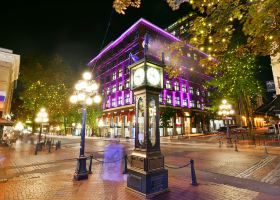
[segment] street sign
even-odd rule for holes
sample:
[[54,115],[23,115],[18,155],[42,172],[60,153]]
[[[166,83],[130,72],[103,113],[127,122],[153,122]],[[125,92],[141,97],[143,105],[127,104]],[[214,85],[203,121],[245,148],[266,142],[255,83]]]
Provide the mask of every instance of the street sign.
[[274,92],[275,90],[275,84],[273,80],[269,81],[266,81],[267,92]]

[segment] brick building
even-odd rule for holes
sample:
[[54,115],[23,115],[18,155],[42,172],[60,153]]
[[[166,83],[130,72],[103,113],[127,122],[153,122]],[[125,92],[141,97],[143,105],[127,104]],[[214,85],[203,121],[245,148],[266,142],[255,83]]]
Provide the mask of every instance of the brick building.
[[[100,135],[107,136],[134,137],[134,98],[133,93],[130,89],[130,76],[128,66],[138,60],[143,58],[144,54],[144,47],[143,43],[145,35],[149,35],[150,41],[148,47],[148,56],[154,59],[161,60],[163,54],[165,64],[169,65],[174,58],[173,53],[168,50],[167,46],[175,42],[181,42],[178,38],[160,28],[144,19],[140,19],[114,41],[110,43],[95,57],[87,64],[93,69],[96,79],[101,84],[100,91],[103,97],[103,117],[99,119]],[[164,132],[162,127],[159,134],[163,135],[181,135],[208,131],[208,124],[206,114],[204,107],[207,102],[207,97],[209,94],[203,87],[203,83],[211,78],[204,73],[205,67],[201,66],[198,61],[200,57],[208,57],[208,55],[198,50],[189,45],[185,45],[183,53],[176,62],[179,67],[179,75],[175,77],[169,77],[167,73],[164,74],[164,88],[159,96],[159,99],[161,103],[160,107],[169,107],[177,110],[176,116],[172,119],[169,127]]]

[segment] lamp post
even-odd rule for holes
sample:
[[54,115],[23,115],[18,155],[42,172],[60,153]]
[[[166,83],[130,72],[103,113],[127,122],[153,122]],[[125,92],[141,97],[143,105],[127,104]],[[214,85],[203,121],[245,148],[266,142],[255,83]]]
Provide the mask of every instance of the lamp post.
[[92,80],[92,76],[90,72],[85,72],[83,75],[83,80],[78,81],[78,82],[75,86],[75,90],[74,94],[70,97],[70,102],[74,104],[80,104],[82,107],[82,124],[81,137],[80,150],[79,157],[77,160],[77,167],[74,175],[74,179],[76,180],[80,180],[87,179],[88,175],[86,167],[86,159],[87,159],[84,154],[85,142],[85,135],[86,113],[86,109],[87,105],[91,105],[93,103],[100,103],[101,99],[100,95],[98,95],[98,84],[94,81]]
[[41,140],[41,136],[43,127],[43,123],[47,123],[49,121],[48,114],[49,113],[47,113],[45,108],[41,108],[39,112],[40,113],[37,113],[35,120],[36,123],[40,123],[40,129],[38,142],[39,144]]
[[227,144],[229,147],[233,147],[231,139],[231,135],[229,125],[229,119],[228,117],[233,114],[234,114],[234,110],[233,110],[231,105],[227,103],[227,100],[222,100],[222,104],[219,107],[218,115],[222,116],[226,121],[227,127],[226,135],[227,139]]

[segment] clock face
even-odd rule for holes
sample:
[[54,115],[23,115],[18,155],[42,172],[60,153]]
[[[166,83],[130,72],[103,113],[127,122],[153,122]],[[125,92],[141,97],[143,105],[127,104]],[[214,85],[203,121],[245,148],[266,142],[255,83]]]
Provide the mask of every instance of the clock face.
[[137,86],[143,83],[144,79],[145,73],[143,68],[139,68],[134,72],[134,76],[133,78],[135,87],[136,86]]
[[158,85],[160,82],[160,74],[159,70],[150,67],[149,69],[148,67],[147,74],[147,78],[148,82],[152,85]]

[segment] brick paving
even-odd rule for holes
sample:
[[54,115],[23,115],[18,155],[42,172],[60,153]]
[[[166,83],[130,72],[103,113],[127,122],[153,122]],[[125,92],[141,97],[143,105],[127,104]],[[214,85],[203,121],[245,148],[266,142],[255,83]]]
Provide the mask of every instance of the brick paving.
[[[265,155],[259,152],[250,153],[236,152],[226,149],[203,148],[187,147],[183,148],[172,145],[163,145],[162,149],[166,159],[166,163],[176,166],[184,165],[191,158],[195,158],[195,163],[199,185],[195,187],[191,185],[190,172],[190,168],[184,168],[177,170],[169,170],[169,192],[153,198],[155,200],[167,199],[176,200],[209,200],[232,200],[238,199],[251,200],[273,200],[280,199],[280,177],[278,177],[280,170],[279,163],[280,159],[278,155]],[[76,182],[72,180],[74,171],[76,164],[74,158],[76,157],[79,145],[77,141],[71,140],[61,149],[51,153],[41,152],[35,157],[33,149],[27,146],[18,146],[17,148],[8,150],[7,148],[0,147],[0,200],[57,200],[72,200],[76,199],[87,200],[112,200],[133,199],[137,200],[143,198],[126,189],[126,181],[114,182],[101,180],[102,165],[94,162],[93,169],[93,174],[89,176],[88,180]],[[95,146],[91,146],[91,141],[87,145],[87,151],[92,152],[101,151],[106,143],[94,141]],[[95,153],[96,157],[102,158],[102,153]]]

